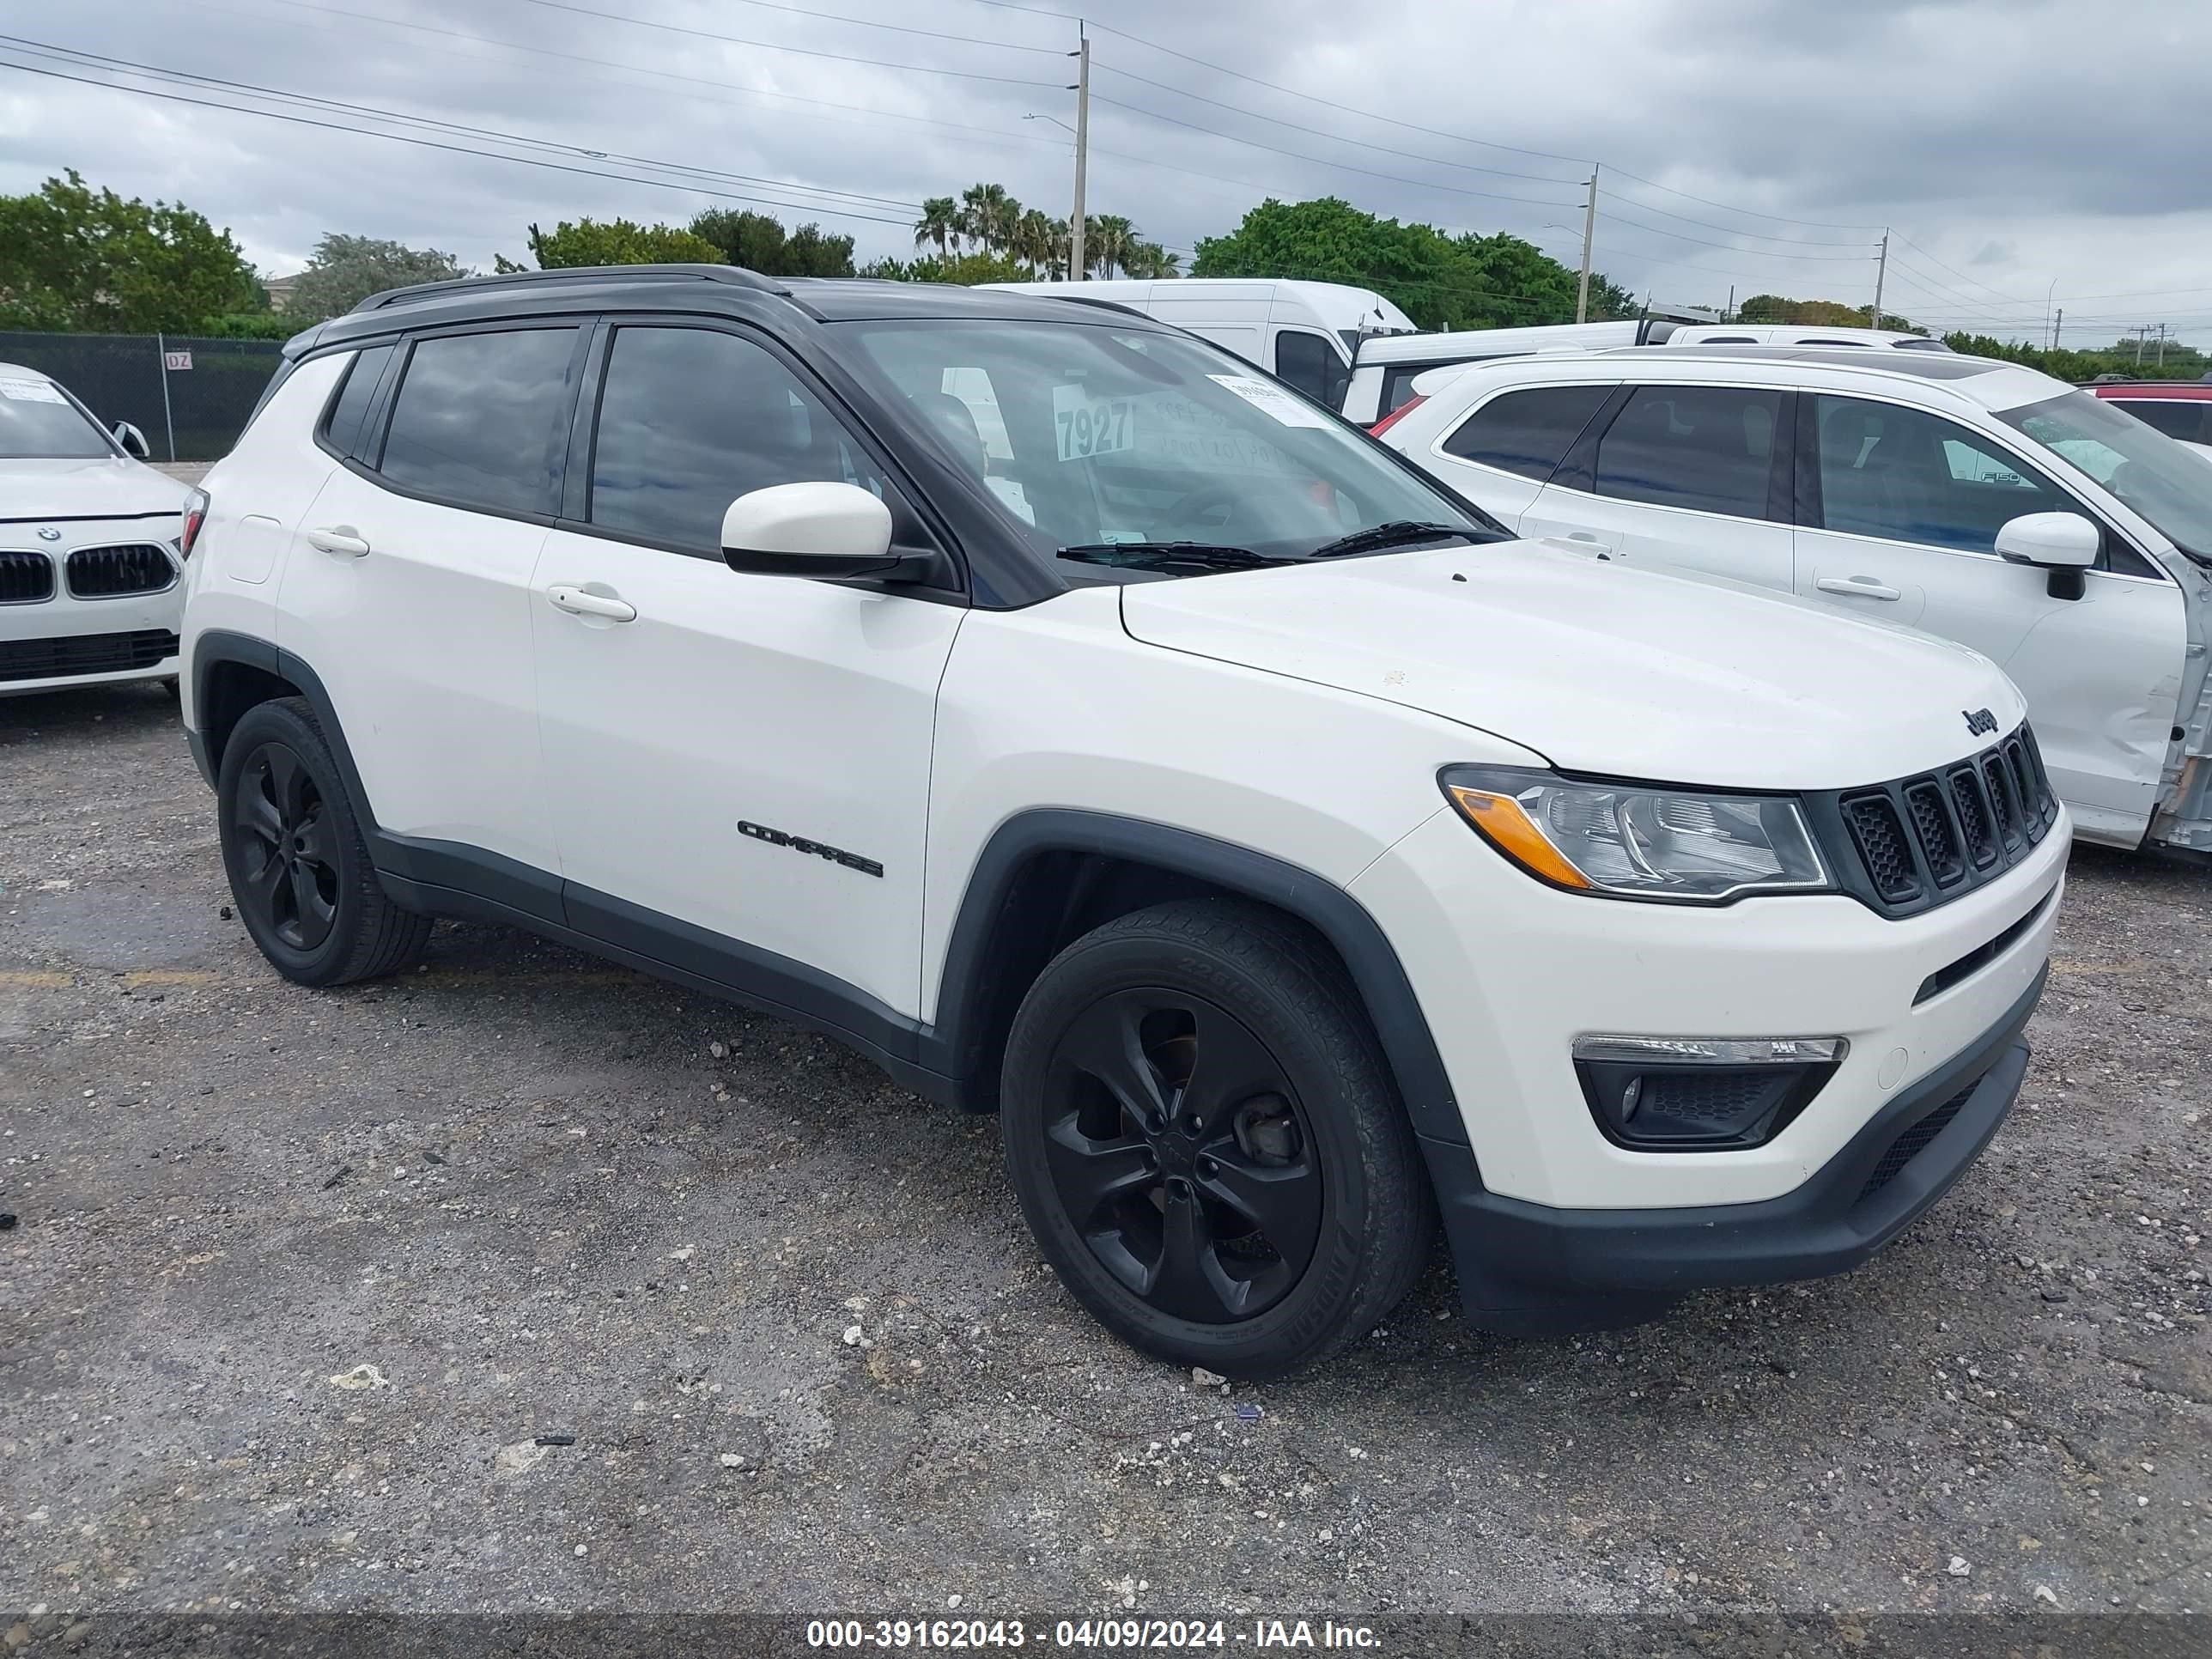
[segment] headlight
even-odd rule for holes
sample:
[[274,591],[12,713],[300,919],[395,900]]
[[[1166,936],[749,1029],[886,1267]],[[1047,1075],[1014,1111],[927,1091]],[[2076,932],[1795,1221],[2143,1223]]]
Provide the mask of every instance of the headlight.
[[1833,886],[1797,802],[1790,798],[1694,792],[1656,786],[1573,781],[1547,772],[1504,768],[1454,767],[1439,777],[1446,795],[1488,842],[1528,873],[1560,888],[1624,898],[1715,903],[1749,892],[1823,890]]

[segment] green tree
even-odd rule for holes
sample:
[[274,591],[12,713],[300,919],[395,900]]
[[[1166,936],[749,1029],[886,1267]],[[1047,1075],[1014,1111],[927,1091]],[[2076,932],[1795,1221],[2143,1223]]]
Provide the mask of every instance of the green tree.
[[[1431,227],[1378,217],[1333,198],[1288,204],[1271,198],[1247,214],[1236,232],[1200,240],[1190,274],[1195,276],[1263,276],[1315,279],[1373,288],[1393,301],[1426,329],[1507,326],[1572,321],[1577,274],[1524,241],[1510,235],[1451,237]],[[1593,276],[1593,316],[1604,314],[1595,302],[1607,296]]]
[[433,249],[414,249],[393,240],[326,232],[295,282],[285,315],[298,328],[346,312],[374,293],[414,284],[454,279],[473,274],[453,255]]
[[1065,264],[1065,228],[1042,210],[1025,209],[1013,226],[1009,249],[1011,256],[1023,264],[1032,276],[1040,272],[1056,272]]
[[942,258],[928,254],[907,261],[883,256],[863,265],[856,274],[863,277],[897,281],[967,284],[1024,281],[1035,274],[1024,264],[1006,254],[971,252]]
[[586,218],[574,222],[562,221],[549,233],[533,223],[529,227],[528,245],[540,268],[671,263],[727,264],[729,257],[720,248],[686,228],[665,225],[644,226],[623,219],[602,222]]
[[951,242],[960,233],[960,204],[956,198],[950,196],[926,198],[921,204],[921,212],[914,227],[914,246],[934,246],[939,258],[946,257]]
[[62,178],[50,178],[33,194],[0,198],[0,325],[36,330],[131,332],[189,330],[209,317],[265,308],[266,299],[237,244],[200,214],[178,204],[123,198],[111,190],[93,191],[73,168]]
[[727,262],[769,276],[845,276],[853,275],[853,237],[826,234],[817,223],[807,222],[788,231],[773,216],[752,211],[715,209],[703,211],[691,221],[690,233],[720,250]]
[[980,182],[963,191],[958,220],[960,233],[986,254],[1006,251],[1024,210],[1002,184]]
[[1122,271],[1129,252],[1140,240],[1135,227],[1127,217],[1115,215],[1103,215],[1089,220],[1086,228],[1086,255],[1096,259],[1100,276],[1109,278]]

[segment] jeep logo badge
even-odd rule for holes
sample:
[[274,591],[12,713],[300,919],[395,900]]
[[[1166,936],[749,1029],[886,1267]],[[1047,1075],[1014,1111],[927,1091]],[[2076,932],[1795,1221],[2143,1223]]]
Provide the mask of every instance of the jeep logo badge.
[[1999,723],[1990,709],[1985,708],[1977,710],[1961,712],[1971,733],[1976,736],[1996,732]]

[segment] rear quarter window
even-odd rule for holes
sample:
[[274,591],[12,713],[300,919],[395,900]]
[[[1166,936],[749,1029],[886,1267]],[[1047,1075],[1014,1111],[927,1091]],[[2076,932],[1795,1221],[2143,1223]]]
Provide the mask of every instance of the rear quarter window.
[[1463,460],[1498,468],[1540,483],[1547,481],[1613,389],[1609,386],[1549,386],[1504,392],[1473,412],[1443,442],[1444,452]]

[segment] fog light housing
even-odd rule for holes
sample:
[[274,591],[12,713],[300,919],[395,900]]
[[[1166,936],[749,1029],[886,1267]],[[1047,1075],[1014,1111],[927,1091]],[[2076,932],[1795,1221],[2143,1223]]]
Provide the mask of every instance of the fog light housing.
[[1845,1038],[1703,1039],[1594,1035],[1576,1039],[1572,1052],[1577,1077],[1598,1128],[1613,1144],[1644,1152],[1724,1151],[1757,1146],[1771,1139],[1817,1095],[1849,1052]]

